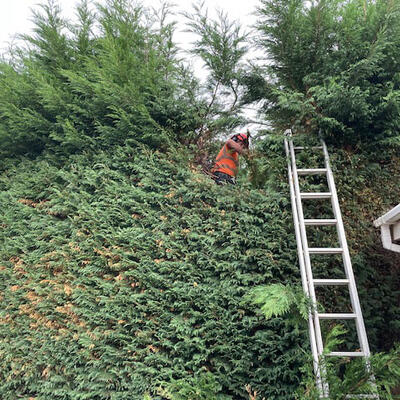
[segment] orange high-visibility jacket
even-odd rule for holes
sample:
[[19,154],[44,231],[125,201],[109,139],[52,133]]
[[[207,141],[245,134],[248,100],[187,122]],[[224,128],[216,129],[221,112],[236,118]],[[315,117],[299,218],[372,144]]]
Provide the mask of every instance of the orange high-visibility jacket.
[[239,162],[239,155],[237,151],[229,149],[226,143],[225,144],[220,151],[217,156],[215,162],[212,172],[221,172],[229,175],[235,177],[237,173]]

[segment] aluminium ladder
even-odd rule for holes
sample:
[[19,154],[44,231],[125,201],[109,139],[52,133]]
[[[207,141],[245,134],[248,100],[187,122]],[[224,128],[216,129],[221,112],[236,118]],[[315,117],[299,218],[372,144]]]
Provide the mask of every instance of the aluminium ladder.
[[[324,352],[324,348],[320,324],[320,320],[355,320],[360,351],[340,351],[328,353],[324,356],[351,357],[365,357],[367,370],[370,371],[368,359],[370,355],[370,351],[359,300],[343,223],[332,171],[330,165],[329,156],[325,142],[321,138],[321,145],[309,147],[295,147],[290,133],[285,139],[285,148],[288,161],[288,171],[291,200],[303,290],[311,300],[313,306],[308,319],[310,340],[317,385],[320,392],[320,398],[329,398],[329,386],[324,378],[325,374],[324,366],[320,362]],[[319,313],[316,306],[317,302],[315,286],[348,286],[352,309],[352,313]],[[328,255],[341,254],[346,279],[314,279],[310,258],[310,254],[324,254]],[[330,226],[336,226],[340,247],[333,248],[309,247],[307,237],[306,226]],[[331,200],[334,219],[304,219],[302,200],[323,199]],[[300,151],[307,149],[314,151],[323,151],[325,168],[299,169],[296,165],[296,151]],[[305,175],[326,175],[329,192],[318,193],[300,192],[299,177]],[[345,398],[366,398],[379,399],[378,394],[367,394],[363,395],[349,395]],[[375,377],[371,376],[372,383]]]

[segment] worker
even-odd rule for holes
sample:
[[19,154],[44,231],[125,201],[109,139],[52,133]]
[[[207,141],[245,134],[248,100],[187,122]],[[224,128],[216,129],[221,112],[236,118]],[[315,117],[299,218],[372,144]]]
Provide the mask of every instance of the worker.
[[236,183],[235,179],[238,171],[239,161],[239,155],[247,154],[249,146],[249,139],[250,135],[248,131],[247,133],[234,134],[224,145],[221,149],[216,158],[215,163],[211,171],[213,174],[213,178],[218,185],[231,184],[235,185]]

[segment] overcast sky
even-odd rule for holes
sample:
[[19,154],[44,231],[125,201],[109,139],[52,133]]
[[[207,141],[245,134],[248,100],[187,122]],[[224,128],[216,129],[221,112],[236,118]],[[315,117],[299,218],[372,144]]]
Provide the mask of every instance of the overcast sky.
[[[0,48],[3,52],[12,40],[16,33],[28,33],[32,27],[31,16],[31,8],[36,8],[40,0],[0,0]],[[259,4],[261,0],[247,0],[243,1],[227,0],[205,0],[205,4],[212,16],[215,9],[221,9],[227,12],[230,19],[239,20],[243,27],[249,32],[256,19],[254,12],[256,8]],[[63,11],[63,15],[68,18],[73,18],[74,14],[74,8],[78,1],[72,0],[60,0],[58,1]],[[192,0],[173,0],[169,2],[176,5],[176,10],[183,11],[191,11]],[[184,42],[189,37],[181,32],[184,30],[182,19],[178,25],[178,31],[177,40]],[[157,8],[160,4],[160,0],[138,0],[137,2],[146,6],[152,6]]]

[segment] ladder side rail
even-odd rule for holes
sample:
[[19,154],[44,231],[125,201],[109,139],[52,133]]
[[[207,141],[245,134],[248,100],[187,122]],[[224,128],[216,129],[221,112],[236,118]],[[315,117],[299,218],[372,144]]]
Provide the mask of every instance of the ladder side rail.
[[349,289],[351,302],[353,310],[357,317],[356,320],[356,326],[360,345],[362,351],[366,357],[370,357],[370,351],[366,332],[362,313],[353,271],[348,247],[341,213],[336,189],[334,181],[333,173],[331,169],[328,151],[325,142],[321,139],[327,171],[327,178],[329,189],[332,194],[332,206],[335,218],[337,221],[337,227],[338,237],[340,245],[343,250],[343,254],[342,255],[346,276],[349,281]]
[[295,190],[294,186],[293,175],[290,159],[289,147],[288,144],[287,139],[285,139],[285,146],[286,154],[288,158],[287,162],[288,164],[288,176],[290,192],[291,200],[291,204],[293,212],[293,216],[295,232],[298,254],[303,289],[305,293],[308,297],[310,296],[309,291],[305,266],[304,261],[303,247],[301,239],[299,224],[298,212],[296,202]]
[[[289,151],[288,140],[285,138],[285,148],[288,166],[288,176],[290,192],[292,210],[297,246],[298,258],[299,260],[301,277],[303,290],[306,296],[309,297],[309,292],[304,257],[299,225],[298,212],[295,197],[295,192]],[[314,325],[311,310],[308,311],[308,321],[310,342],[313,360],[314,372],[316,376],[317,384],[318,387],[322,392],[324,387],[322,382],[322,378],[320,373],[318,353],[316,341]]]
[[293,142],[289,141],[289,146],[291,158],[293,180],[294,182],[294,189],[296,196],[296,204],[298,212],[299,222],[299,227],[305,263],[308,287],[309,287],[309,293],[314,309],[313,313],[314,319],[314,324],[318,354],[320,357],[323,353],[323,344],[321,330],[316,305],[317,304],[315,290],[313,282],[313,277],[310,258],[306,231],[302,204],[298,177]]

